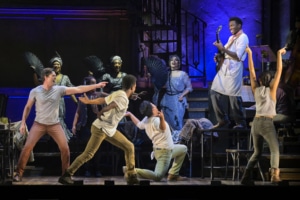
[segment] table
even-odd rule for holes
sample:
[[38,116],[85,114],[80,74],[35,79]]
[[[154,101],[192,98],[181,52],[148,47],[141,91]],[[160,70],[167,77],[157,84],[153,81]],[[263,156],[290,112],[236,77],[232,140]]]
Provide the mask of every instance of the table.
[[[237,137],[237,148],[239,151],[240,145],[240,133],[244,133],[247,134],[247,137],[250,133],[250,129],[246,128],[247,129],[236,129],[222,128],[219,128],[215,129],[199,129],[195,132],[201,135],[201,170],[202,178],[204,178],[204,137],[204,133],[211,133],[210,136],[210,179],[212,180],[214,179],[213,172],[213,167],[214,169],[213,162],[213,132],[217,132],[218,134],[223,133],[235,133]],[[191,167],[192,165],[192,142],[190,142],[190,153],[191,151],[190,160],[190,169]],[[190,170],[190,176],[191,178],[191,173],[192,169],[191,169]]]
[[0,141],[2,145],[2,150],[1,161],[2,159],[1,166],[1,181],[5,183],[7,175],[6,171],[7,167],[9,170],[9,174],[12,178],[14,170],[14,168],[15,162],[14,164],[15,156],[15,147],[13,139],[15,132],[15,130],[10,128],[6,129],[0,129]]

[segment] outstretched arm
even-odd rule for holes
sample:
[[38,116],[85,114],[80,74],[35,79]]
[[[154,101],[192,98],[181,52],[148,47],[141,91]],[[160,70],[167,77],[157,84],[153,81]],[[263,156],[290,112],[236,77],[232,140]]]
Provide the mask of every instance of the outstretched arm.
[[277,66],[275,74],[273,79],[270,85],[270,93],[273,99],[276,100],[276,92],[281,78],[282,70],[282,55],[286,53],[286,50],[284,48],[277,50],[277,63],[276,67]]
[[108,82],[100,82],[96,84],[87,85],[83,85],[75,87],[67,87],[66,91],[66,95],[76,94],[80,93],[84,93],[94,89],[101,88],[105,87]]
[[127,111],[125,115],[125,117],[130,117],[131,121],[136,125],[141,121],[137,118],[136,117],[135,115],[128,111]]
[[105,101],[105,97],[99,97],[95,99],[89,99],[85,93],[84,92],[84,96],[83,97],[79,97],[79,99],[82,103],[87,104],[95,104],[99,105],[107,103]]

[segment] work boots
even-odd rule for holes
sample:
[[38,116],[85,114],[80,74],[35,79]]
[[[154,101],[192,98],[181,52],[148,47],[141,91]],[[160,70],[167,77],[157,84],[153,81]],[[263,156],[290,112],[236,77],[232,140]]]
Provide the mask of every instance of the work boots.
[[278,168],[270,168],[271,182],[271,183],[276,184],[280,182],[281,181],[280,176],[280,169]]
[[248,186],[252,186],[254,185],[254,181],[252,179],[252,169],[245,169],[244,173],[241,180],[241,184],[244,185]]
[[124,179],[126,180],[128,185],[135,185],[140,183],[137,176],[136,172],[134,173],[128,173],[127,167],[125,165],[124,167],[123,165],[122,170],[124,174]]

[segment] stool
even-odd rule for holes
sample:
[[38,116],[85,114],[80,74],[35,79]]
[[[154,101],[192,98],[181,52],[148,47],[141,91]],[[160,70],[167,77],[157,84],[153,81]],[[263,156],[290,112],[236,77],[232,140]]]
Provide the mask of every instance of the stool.
[[[227,174],[229,166],[229,154],[231,155],[232,161],[233,162],[232,166],[233,170],[232,178],[233,182],[237,176],[237,181],[238,179],[239,181],[240,167],[240,158],[241,156],[245,156],[247,158],[247,162],[253,152],[253,150],[237,149],[226,149],[226,162],[225,175],[225,179],[227,178]],[[236,174],[237,171],[237,175]]]
[[[240,168],[240,157],[243,156],[247,159],[247,163],[248,162],[250,157],[254,151],[252,145],[252,136],[250,132],[249,135],[248,149],[240,149],[239,146],[239,136],[238,134],[238,139],[237,148],[235,149],[227,149],[225,150],[226,154],[226,164],[225,175],[225,179],[227,178],[227,174],[229,165],[229,153],[231,156],[233,164],[232,166],[233,170],[232,179],[233,181],[236,180],[236,176],[238,181],[239,180]],[[259,161],[257,164],[262,180],[265,181],[265,179],[262,171],[260,165]],[[237,171],[237,176],[236,174]]]

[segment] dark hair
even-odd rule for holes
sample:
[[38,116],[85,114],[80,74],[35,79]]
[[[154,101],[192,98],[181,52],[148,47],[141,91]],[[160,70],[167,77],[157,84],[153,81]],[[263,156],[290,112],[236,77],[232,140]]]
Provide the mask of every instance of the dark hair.
[[181,61],[181,60],[179,56],[175,54],[176,55],[170,55],[169,57],[169,61],[170,63],[171,59],[175,57],[180,63]]
[[136,83],[136,77],[130,74],[128,74],[122,78],[122,88],[123,90],[127,90],[134,86]]
[[259,77],[259,79],[261,82],[263,86],[268,87],[270,86],[270,83],[273,77],[273,73],[270,71],[265,71],[261,73]]
[[234,17],[236,16],[232,17],[228,20],[231,21],[235,21],[236,23],[241,25],[242,27],[243,23],[242,20],[238,17]]
[[83,81],[83,84],[86,85],[90,85],[91,84],[91,80],[94,79],[96,80],[94,76],[90,75],[86,77],[85,77]]
[[43,83],[45,79],[44,77],[46,76],[47,78],[51,73],[52,75],[53,70],[54,72],[53,68],[44,68],[41,73],[41,78]]
[[152,106],[150,101],[144,100],[140,105],[139,110],[141,114],[146,116],[148,117],[152,116],[153,112],[152,114]]

